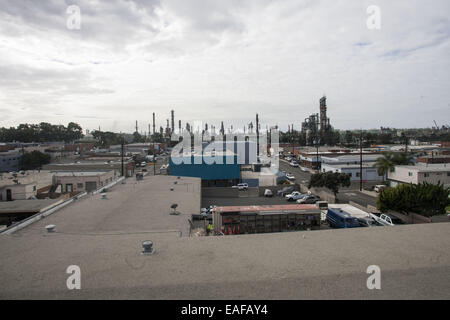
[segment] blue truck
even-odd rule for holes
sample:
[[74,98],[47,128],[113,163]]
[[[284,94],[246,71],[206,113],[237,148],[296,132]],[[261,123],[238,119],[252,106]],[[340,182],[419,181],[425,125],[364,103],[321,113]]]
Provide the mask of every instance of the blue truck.
[[331,227],[336,228],[349,228],[360,227],[360,225],[357,219],[341,209],[337,208],[328,208],[326,219],[329,223]]

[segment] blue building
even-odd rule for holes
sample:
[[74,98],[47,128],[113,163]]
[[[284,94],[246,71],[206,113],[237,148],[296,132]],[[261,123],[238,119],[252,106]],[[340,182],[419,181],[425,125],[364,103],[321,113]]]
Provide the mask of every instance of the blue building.
[[232,186],[240,182],[240,165],[237,160],[237,155],[230,153],[218,153],[215,155],[202,155],[182,156],[174,158],[170,157],[169,162],[169,175],[176,176],[197,177],[202,179],[202,186],[205,187],[214,187],[212,186],[225,187]]

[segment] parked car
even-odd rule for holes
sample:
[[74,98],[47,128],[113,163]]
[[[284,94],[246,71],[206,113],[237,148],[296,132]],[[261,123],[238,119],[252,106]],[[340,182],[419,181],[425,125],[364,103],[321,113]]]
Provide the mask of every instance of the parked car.
[[307,196],[302,198],[298,200],[297,199],[297,203],[304,204],[314,204],[319,201],[320,201],[320,197],[315,195],[307,195]]
[[295,161],[291,161],[290,164],[290,166],[295,167],[299,167],[299,164]]
[[331,227],[338,228],[349,228],[360,227],[360,223],[357,219],[341,209],[335,208],[329,208],[327,212],[326,219],[327,220]]
[[297,191],[295,191],[290,194],[286,195],[285,198],[288,201],[293,201],[301,199],[307,195],[301,193]]
[[378,193],[379,193],[388,187],[385,185],[377,185],[374,187],[374,191]]
[[264,193],[264,197],[271,197],[273,196],[273,192],[269,189],[265,189]]
[[286,176],[287,179],[291,180],[295,180],[296,179],[295,176],[290,173],[287,173]]
[[277,191],[277,196],[283,196],[284,194],[288,194],[292,193],[294,188],[291,186],[287,186],[282,189]]
[[379,215],[375,214],[371,214],[372,219],[373,218],[379,223],[384,226],[391,226],[405,224],[405,222],[399,218],[393,215],[389,214],[383,214]]
[[302,167],[301,166],[301,171],[304,172],[308,172],[308,170],[306,168]]
[[285,160],[290,162],[292,159],[292,158],[288,156],[288,157],[285,158]]
[[238,188],[240,190],[248,190],[248,184],[246,183],[239,183],[238,185],[231,187],[234,188]]
[[374,218],[367,216],[369,217],[365,217],[357,218],[357,219],[361,227],[368,227],[381,226],[381,224],[377,222]]

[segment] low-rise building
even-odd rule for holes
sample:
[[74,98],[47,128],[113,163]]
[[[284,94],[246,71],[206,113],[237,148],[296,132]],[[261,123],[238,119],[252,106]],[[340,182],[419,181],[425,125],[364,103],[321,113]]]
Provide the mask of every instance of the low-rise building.
[[308,230],[313,230],[320,229],[321,219],[321,210],[315,205],[296,204],[292,205],[242,206],[226,206],[213,208],[212,220],[215,232],[223,232],[225,235],[282,232]]
[[29,184],[17,184],[5,185],[0,188],[0,200],[3,201],[24,200],[29,199],[37,195],[37,188],[35,183],[31,183]]
[[415,165],[400,165],[396,166],[394,171],[388,173],[388,179],[391,186],[397,186],[398,184],[405,183],[419,184],[425,182],[433,184],[441,183],[445,186],[450,186],[450,164],[428,164],[418,163]]
[[417,159],[417,163],[432,164],[437,164],[450,163],[450,155],[429,155],[425,156],[419,157]]
[[11,150],[12,151],[0,152],[0,172],[5,172],[18,171],[20,168],[21,161],[22,155],[21,153],[17,151]]
[[[90,171],[93,172],[114,170],[117,175],[121,175],[122,165],[121,160],[112,160],[92,161],[86,160],[84,161],[78,161],[70,163],[54,163],[48,164],[43,166],[43,170],[59,171],[82,172],[86,172]],[[124,161],[124,173],[126,177],[130,177],[134,175],[134,161],[128,159]]]
[[219,151],[215,152],[205,153],[199,155],[195,155],[188,154],[175,157],[171,156],[169,160],[169,172],[171,176],[196,177],[202,179],[202,187],[216,187],[214,186],[227,187],[232,186],[239,183],[241,177],[240,172],[240,165],[238,161],[237,155],[229,151]]
[[116,178],[115,173],[112,169],[111,171],[87,172],[57,172],[53,177],[53,184],[57,186],[59,184],[62,188],[62,192],[82,192],[84,191],[91,192],[108,184],[112,182]]
[[[349,175],[351,181],[360,181],[361,168],[359,164],[337,164],[323,163],[321,170],[323,172],[335,172],[344,173]],[[383,176],[378,175],[377,170],[372,164],[363,163],[362,168],[362,181],[383,181]]]

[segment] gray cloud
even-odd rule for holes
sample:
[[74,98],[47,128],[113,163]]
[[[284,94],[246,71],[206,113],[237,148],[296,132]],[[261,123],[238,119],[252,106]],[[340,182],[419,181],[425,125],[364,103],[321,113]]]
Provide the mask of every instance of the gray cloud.
[[[431,5],[419,0],[377,1],[382,11],[382,28],[378,32],[366,29],[366,9],[373,1],[295,0],[268,1],[220,0],[124,0],[94,1],[84,0],[64,1],[0,0],[0,109],[14,111],[0,119],[0,126],[25,121],[34,122],[77,118],[83,126],[132,130],[134,120],[149,121],[152,112],[157,112],[158,125],[164,125],[171,109],[176,109],[176,116],[186,121],[201,120],[218,123],[222,120],[242,125],[249,122],[257,111],[261,117],[285,127],[292,122],[298,128],[305,117],[318,110],[318,99],[324,93],[328,94],[330,115],[334,126],[342,128],[393,126],[431,126],[433,118],[449,119],[449,78],[450,20],[447,15],[450,5],[447,0],[435,0]],[[82,15],[81,31],[66,29],[67,5],[79,5]]]

